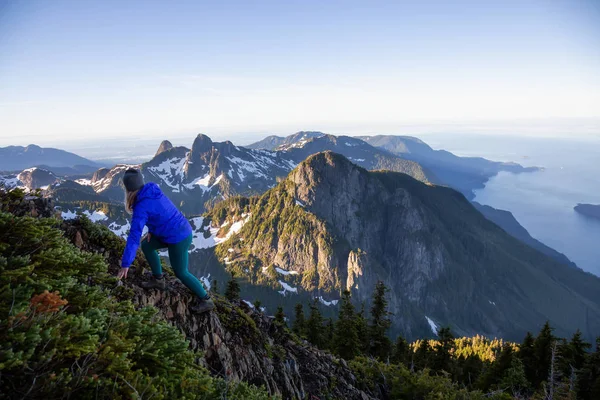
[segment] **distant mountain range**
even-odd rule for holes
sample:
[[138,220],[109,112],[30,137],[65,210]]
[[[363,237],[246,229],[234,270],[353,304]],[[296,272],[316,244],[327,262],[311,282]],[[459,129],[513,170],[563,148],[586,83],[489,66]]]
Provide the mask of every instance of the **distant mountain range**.
[[[478,157],[459,157],[445,150],[434,150],[418,138],[407,136],[377,135],[379,136],[361,136],[353,138],[353,140],[360,139],[376,148],[384,150],[403,159],[416,162],[440,183],[448,185],[460,191],[469,199],[474,199],[473,189],[482,188],[487,180],[501,171],[506,171],[515,173],[536,171],[536,167],[524,167],[516,163],[497,162]],[[285,149],[292,147],[305,147],[310,141],[317,141],[324,136],[332,136],[319,132],[301,132],[287,137],[270,136],[248,146],[249,148],[270,150]],[[322,150],[337,150],[329,148]],[[350,160],[354,161],[350,156]]]
[[[169,197],[188,215],[198,215],[206,210],[206,206],[232,196],[261,194],[276,184],[277,180],[286,176],[297,164],[313,154],[329,150],[343,155],[356,164],[371,170],[383,169],[406,173],[415,178],[427,183],[446,184],[438,175],[450,177],[467,196],[473,186],[479,185],[499,170],[528,171],[517,164],[494,162],[479,158],[462,158],[443,151],[435,151],[418,139],[409,137],[394,137],[386,136],[364,137],[367,141],[383,147],[375,147],[363,140],[352,137],[327,135],[320,132],[300,132],[286,137],[271,136],[245,148],[228,142],[214,143],[206,135],[198,135],[191,148],[175,147],[167,140],[162,142],[152,160],[140,165],[117,165],[112,168],[78,167],[43,167],[25,170],[18,174],[0,175],[0,181],[9,187],[47,188],[47,195],[55,197],[60,204],[88,202],[121,204],[124,194],[119,180],[127,167],[141,167],[146,179],[157,182]],[[533,247],[554,258],[569,265],[574,265],[568,258],[532,238],[509,212],[475,204],[478,210],[509,233]],[[418,156],[429,161],[430,167],[424,167],[418,162],[404,159],[407,154],[414,158]],[[116,222],[120,233],[124,222],[123,218]],[[455,172],[444,171],[446,167]]]
[[[194,247],[191,254],[194,271],[208,286],[213,279],[228,280],[227,271],[234,270],[241,278],[248,300],[260,299],[267,308],[283,303],[291,316],[293,304],[317,298],[326,310],[334,311],[342,289],[351,288],[357,301],[369,300],[375,280],[382,279],[390,286],[391,305],[396,315],[394,329],[412,338],[431,331],[431,327],[450,323],[458,334],[482,333],[517,338],[527,329],[535,330],[542,320],[550,319],[560,332],[568,333],[568,327],[578,326],[590,334],[596,327],[599,300],[595,294],[598,279],[574,267],[568,258],[532,238],[510,213],[466,201],[463,195],[447,187],[435,171],[441,166],[427,167],[357,138],[302,132],[277,142],[274,150],[244,148],[227,141],[219,143],[199,134],[190,148],[176,147],[164,140],[151,161],[137,165],[122,165],[99,169],[83,178],[69,178],[43,168],[30,168],[2,179],[7,183],[30,188],[45,187],[45,195],[54,197],[65,218],[74,218],[79,211],[125,238],[130,224],[122,206],[123,192],[120,180],[127,167],[140,167],[147,181],[154,181],[190,217],[194,230]],[[434,155],[468,166],[455,168],[457,176],[471,173],[485,179],[502,168],[528,171],[520,167],[478,159],[465,159],[434,151]],[[209,210],[203,217],[192,217]]]
[[[283,301],[290,314],[294,303],[307,297],[320,299],[323,305],[335,305],[342,290],[352,289],[355,300],[369,302],[375,282],[382,279],[388,285],[394,332],[401,332],[410,338],[433,332],[431,327],[449,325],[460,335],[482,334],[514,339],[522,338],[526,331],[535,331],[548,319],[561,335],[579,327],[589,339],[600,331],[600,278],[559,262],[516,239],[484,217],[459,193],[449,188],[426,185],[406,175],[387,171],[370,172],[353,164],[341,155],[325,151],[305,160],[284,180],[261,196],[252,198],[236,197],[219,204],[203,218],[194,219],[197,258],[205,260],[215,257],[217,263],[240,276],[263,302]],[[208,264],[197,271],[206,277]],[[214,256],[204,251],[214,247]]]
[[54,171],[61,175],[65,175],[67,171],[72,175],[75,174],[71,172],[82,173],[91,172],[99,167],[97,163],[69,152],[53,148],[43,148],[36,145],[30,145],[26,147],[18,146],[11,146],[0,148],[0,171],[18,171],[33,167],[42,167],[47,170],[52,170],[52,168],[61,168]]

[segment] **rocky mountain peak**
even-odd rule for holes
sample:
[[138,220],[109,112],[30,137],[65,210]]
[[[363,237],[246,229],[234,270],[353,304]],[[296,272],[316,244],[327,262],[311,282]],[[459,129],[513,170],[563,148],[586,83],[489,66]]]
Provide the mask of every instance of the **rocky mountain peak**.
[[163,140],[160,145],[155,155],[155,157],[164,152],[169,150],[173,148],[173,146],[171,142],[167,140]]
[[53,183],[57,180],[57,176],[51,172],[47,170],[35,167],[24,170],[19,175],[18,173],[18,178],[27,188],[31,189],[35,189],[47,186]]
[[92,179],[92,183],[96,182],[104,178],[110,171],[110,169],[108,168],[101,168],[94,172]]
[[203,134],[198,134],[193,143],[191,151],[192,151],[192,154],[200,154],[208,152],[212,149],[213,145],[213,143],[211,139],[207,136]]

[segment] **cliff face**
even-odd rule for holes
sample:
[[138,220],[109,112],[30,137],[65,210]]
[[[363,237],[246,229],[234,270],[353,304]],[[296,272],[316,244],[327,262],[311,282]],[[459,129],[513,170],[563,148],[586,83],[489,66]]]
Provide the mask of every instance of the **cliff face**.
[[[189,308],[195,296],[175,278],[166,276],[168,291],[144,290],[139,285],[145,278],[144,271],[148,267],[140,253],[135,263],[139,267],[132,270],[124,284],[126,296],[140,307],[153,306],[159,311],[159,316],[178,327],[190,342],[193,349],[201,350],[204,355],[203,363],[214,374],[233,381],[244,381],[257,385],[262,385],[272,394],[280,395],[285,399],[297,398],[304,399],[313,396],[329,396],[333,398],[364,399],[372,398],[356,388],[356,379],[345,362],[317,349],[293,335],[285,328],[275,323],[272,319],[241,302],[230,302],[216,295],[216,311],[201,315],[194,315]],[[104,227],[82,224],[80,220],[64,221],[62,227],[66,236],[80,249],[102,254],[115,273],[118,267],[123,243]]]
[[[486,219],[459,193],[451,189],[425,184],[406,175],[387,171],[370,172],[353,164],[340,155],[326,152],[310,157],[291,172],[287,179],[259,198],[252,200],[246,212],[252,216],[239,232],[217,247],[216,254],[226,267],[256,284],[268,282],[292,303],[302,295],[318,298],[326,305],[338,299],[342,290],[350,289],[356,302],[370,301],[376,281],[382,280],[389,289],[388,296],[390,311],[394,314],[391,335],[400,334],[412,338],[435,333],[435,325],[449,325],[460,335],[481,334],[519,340],[528,330],[535,331],[548,319],[562,335],[570,335],[573,327],[580,327],[587,337],[592,338],[600,327],[600,279],[557,262],[520,242]],[[225,219],[215,212],[208,215],[221,225]]]

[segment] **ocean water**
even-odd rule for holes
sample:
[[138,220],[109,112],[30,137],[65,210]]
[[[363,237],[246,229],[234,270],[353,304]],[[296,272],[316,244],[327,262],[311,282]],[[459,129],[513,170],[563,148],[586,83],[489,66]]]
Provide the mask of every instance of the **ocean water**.
[[600,136],[583,139],[557,139],[503,136],[445,135],[421,135],[423,140],[436,149],[442,148],[462,156],[480,156],[497,161],[514,161],[526,166],[544,167],[544,171],[516,174],[502,172],[491,179],[484,188],[476,191],[476,201],[493,207],[510,211],[534,238],[565,254],[582,269],[600,276],[600,221],[586,217],[574,211],[573,207],[579,203],[600,204]]

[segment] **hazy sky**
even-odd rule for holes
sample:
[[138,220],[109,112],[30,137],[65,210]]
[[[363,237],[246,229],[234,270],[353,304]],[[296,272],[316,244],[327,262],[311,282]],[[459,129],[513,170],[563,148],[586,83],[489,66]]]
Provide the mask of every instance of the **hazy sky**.
[[417,133],[421,130],[480,127],[481,132],[503,129],[518,134],[518,126],[531,126],[530,134],[544,134],[567,123],[570,133],[599,135],[600,105],[600,0],[406,1],[127,1],[0,0],[0,144],[23,144],[60,139],[140,135],[166,137],[196,132],[224,135],[247,132],[287,134],[302,129],[356,132]]

